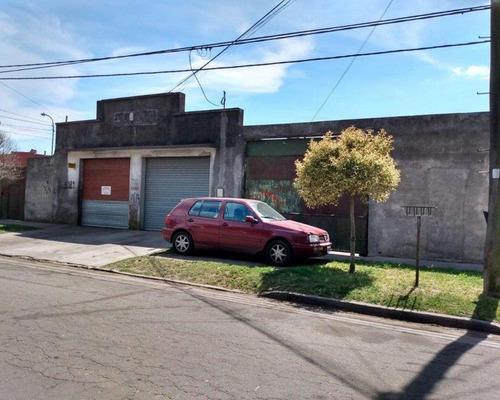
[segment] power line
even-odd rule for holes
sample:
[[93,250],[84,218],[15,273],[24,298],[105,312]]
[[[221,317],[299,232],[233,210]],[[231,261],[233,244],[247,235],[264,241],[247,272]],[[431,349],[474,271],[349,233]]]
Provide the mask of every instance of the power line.
[[53,140],[49,137],[46,137],[34,135],[27,134],[16,132],[5,130],[4,130],[0,128],[0,132],[6,133],[12,135],[16,135],[27,136],[36,138],[44,140]]
[[[210,67],[203,69],[206,71],[210,71],[270,66],[275,65],[282,65],[299,63],[312,62],[340,59],[355,57],[362,57],[402,53],[437,49],[461,47],[489,43],[491,40],[482,40],[480,41],[468,42],[449,44],[400,49],[365,53],[332,56],[280,61],[261,63],[244,64],[228,66]],[[0,77],[0,81],[5,80],[45,80],[68,79],[93,78],[110,77],[138,76],[145,75],[171,74],[175,73],[190,72],[190,69],[178,69],[174,70],[148,71],[139,72],[100,74],[76,75],[52,76],[22,77]]]
[[45,125],[51,126],[47,123],[43,123],[43,120],[24,115],[11,112],[6,110],[0,109],[0,113],[1,112],[25,118],[42,123]]
[[191,77],[195,76],[198,72],[202,70],[212,62],[223,54],[235,43],[236,43],[247,35],[256,30],[260,24],[280,7],[285,3],[290,3],[291,0],[282,0],[274,7],[262,17],[235,40],[226,46],[218,53],[199,68],[195,71],[193,71],[190,75],[183,79],[169,91],[169,93],[173,91],[181,85],[188,81]]
[[[71,60],[37,63],[0,65],[0,68],[41,67],[45,68],[103,61],[136,57],[148,56],[197,50],[206,50],[230,45],[235,46],[277,40],[343,31],[392,24],[409,22],[427,19],[439,18],[448,16],[461,15],[473,12],[490,10],[491,6],[487,5],[471,7],[407,16],[378,21],[373,21],[346,25],[284,33],[244,39],[219,42],[196,45],[138,53],[132,53],[123,55]],[[10,70],[6,71],[0,71],[0,73],[13,72],[17,72],[22,70]]]
[[[347,67],[341,75],[332,89],[318,109],[311,120],[312,123],[319,113],[323,108],[328,101],[331,96],[335,91],[349,71],[356,60],[356,56],[351,59],[351,60]],[[358,50],[357,54],[361,53],[361,52],[371,37],[375,30],[377,26],[373,26],[366,38]],[[394,0],[390,0],[388,4],[381,15],[379,19],[380,22],[390,7]]]
[[5,124],[0,122],[0,129],[4,126],[12,127],[17,128],[21,128],[24,130],[36,131],[50,133],[51,130],[50,129],[40,128],[36,128],[23,126],[19,125]]
[[[207,102],[217,107],[220,105],[216,104],[209,100],[203,88],[201,83],[196,75],[193,75],[195,78],[205,99]],[[189,52],[189,63],[191,71],[193,71],[192,64],[191,56],[191,52]]]
[[[215,105],[215,104],[208,100],[203,89],[199,80],[196,74],[217,58],[222,55],[226,52],[226,55],[230,54],[231,51],[225,52],[232,46],[242,40],[246,37],[250,36],[256,32],[268,23],[272,19],[290,5],[293,0],[282,0],[281,2],[265,15],[255,23],[234,41],[225,46],[224,49],[217,54],[207,62],[197,71],[192,71],[191,75],[182,80],[173,88],[168,92],[171,92],[177,88],[181,91],[185,89],[188,85],[187,83],[190,78],[194,76],[200,87],[207,101],[212,104]],[[190,60],[190,67],[192,70],[191,63],[191,57]],[[191,51],[189,54],[191,55]]]
[[6,116],[2,115],[0,115],[0,118],[3,118],[18,121],[34,124],[46,126],[52,126],[51,124],[39,122],[30,121],[28,120],[11,117]]
[[60,114],[56,113],[55,112],[48,109],[44,106],[36,101],[27,96],[11,87],[4,82],[1,82],[0,80],[0,84],[1,84],[6,87],[10,90],[21,96],[44,109],[49,111],[53,114],[57,115],[62,118],[65,119]]

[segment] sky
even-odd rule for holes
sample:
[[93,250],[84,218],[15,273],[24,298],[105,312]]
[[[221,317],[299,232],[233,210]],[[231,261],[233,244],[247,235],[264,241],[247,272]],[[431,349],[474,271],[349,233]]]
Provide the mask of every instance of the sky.
[[[41,113],[49,114],[55,122],[96,119],[96,102],[103,99],[169,92],[190,73],[163,74],[143,76],[40,80],[1,80],[8,77],[60,76],[189,69],[189,56],[193,68],[199,68],[221,49],[216,49],[120,59],[27,71],[8,72],[5,66],[121,55],[235,40],[276,5],[280,0],[152,0],[148,1],[74,0],[2,0],[0,14],[0,130],[9,135],[18,151],[36,150],[41,154],[51,154],[51,119]],[[489,88],[489,43],[470,46],[332,60],[239,69],[201,71],[197,76],[209,102],[205,98],[196,80],[192,78],[179,89],[186,94],[186,111],[222,108],[221,99],[226,91],[226,108],[238,107],[244,109],[244,125],[253,125],[415,115],[489,111],[489,99]],[[489,37],[489,10],[474,13],[381,26],[318,35],[233,46],[209,65],[215,67],[354,54],[365,53],[477,41]],[[291,0],[286,7],[250,36],[255,37],[297,31],[346,25],[489,4],[486,0]]]

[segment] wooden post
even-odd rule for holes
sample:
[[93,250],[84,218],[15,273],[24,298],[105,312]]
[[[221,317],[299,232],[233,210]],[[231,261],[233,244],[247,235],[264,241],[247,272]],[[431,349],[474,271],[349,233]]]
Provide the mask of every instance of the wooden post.
[[350,251],[351,255],[350,259],[350,264],[349,273],[354,273],[355,271],[355,261],[354,263],[355,256],[355,244],[356,240],[355,223],[355,200],[354,195],[351,195],[350,200]]
[[417,231],[416,252],[416,266],[415,285],[413,286],[418,287],[419,283],[419,258],[420,242],[421,222],[421,215],[417,216]]

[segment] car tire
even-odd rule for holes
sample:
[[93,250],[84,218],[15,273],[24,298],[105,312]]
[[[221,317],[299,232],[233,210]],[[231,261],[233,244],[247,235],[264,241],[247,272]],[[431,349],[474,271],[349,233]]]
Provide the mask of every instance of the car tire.
[[266,258],[267,262],[273,265],[277,266],[281,266],[288,265],[291,259],[292,255],[292,250],[290,246],[286,241],[280,240],[273,240],[267,245],[265,253]]
[[180,231],[175,234],[172,239],[172,243],[173,249],[176,253],[182,255],[186,255],[192,253],[194,246],[194,242],[190,234],[184,231]]

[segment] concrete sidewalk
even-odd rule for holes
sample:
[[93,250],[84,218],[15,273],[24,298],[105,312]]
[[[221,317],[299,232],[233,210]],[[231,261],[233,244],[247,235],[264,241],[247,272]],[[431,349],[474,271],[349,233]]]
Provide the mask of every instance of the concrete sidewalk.
[[[15,224],[32,226],[40,229],[15,233],[0,234],[0,255],[24,257],[35,259],[97,267],[132,257],[150,254],[167,248],[171,245],[164,241],[160,232],[112,229],[69,225],[19,221],[0,219],[0,224]],[[437,268],[452,268],[462,270],[482,271],[483,266],[479,264],[422,260],[420,265]],[[416,260],[385,257],[364,257],[356,256],[356,260],[372,262],[387,262],[414,265]],[[331,260],[349,261],[349,254],[341,252],[332,252],[324,258]],[[255,265],[255,260],[250,263]]]
[[104,228],[99,228],[69,225],[29,222],[0,219],[0,224],[14,224],[30,226],[38,228],[37,230],[13,233],[0,234],[0,255],[13,256],[71,264],[75,264],[93,267],[99,267],[117,261],[132,257],[150,254],[164,249],[170,245],[162,239],[161,232],[124,230]]

